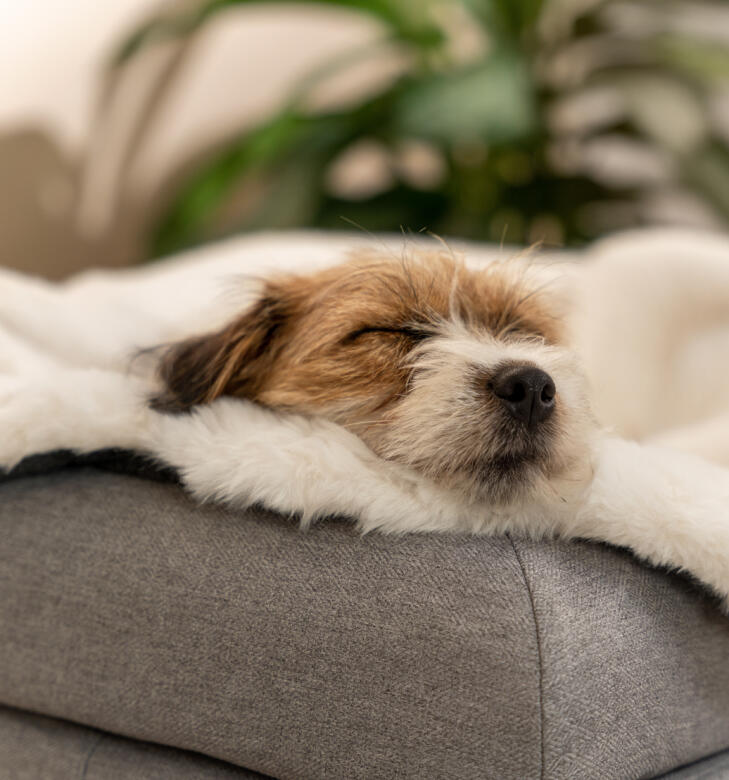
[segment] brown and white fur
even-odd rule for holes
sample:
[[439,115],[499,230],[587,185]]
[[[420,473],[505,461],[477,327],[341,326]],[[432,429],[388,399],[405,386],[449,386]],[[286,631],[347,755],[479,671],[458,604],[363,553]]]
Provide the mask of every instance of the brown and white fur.
[[[207,333],[190,307],[201,294],[200,280],[175,269],[151,271],[146,276],[82,281],[65,292],[7,274],[0,279],[3,302],[0,318],[0,465],[11,466],[26,455],[62,447],[83,452],[110,446],[134,448],[176,468],[187,488],[199,497],[243,506],[258,502],[306,521],[335,514],[352,517],[363,531],[505,532],[594,539],[625,546],[652,563],[685,568],[724,598],[729,597],[729,471],[683,453],[622,440],[601,430],[590,412],[586,379],[562,329],[564,318],[552,285],[542,286],[541,272],[525,270],[518,262],[495,262],[471,268],[447,253],[364,254],[342,265],[325,263],[304,275],[267,274],[257,298]],[[164,352],[157,379],[130,374],[125,355],[133,342],[156,341],[178,333],[182,338]],[[538,385],[521,389],[535,402],[546,388],[542,410],[524,409],[517,386],[521,371],[539,372]],[[723,295],[717,285],[707,285],[707,294]]]
[[[529,267],[519,262],[496,263],[475,272],[448,252],[420,252],[402,256],[361,254],[343,264],[308,275],[284,275],[265,280],[258,302],[218,331],[189,339],[168,349],[159,371],[164,388],[154,401],[155,409],[183,412],[223,397],[246,399],[271,410],[325,418],[354,433],[380,458],[406,466],[468,501],[483,501],[503,507],[554,490],[560,479],[583,483],[591,477],[590,438],[596,428],[588,407],[586,381],[575,355],[565,344],[565,322],[542,280],[530,278]],[[550,384],[549,415],[543,420],[515,417],[533,399],[510,400],[511,395],[529,392],[528,379],[536,373]]]

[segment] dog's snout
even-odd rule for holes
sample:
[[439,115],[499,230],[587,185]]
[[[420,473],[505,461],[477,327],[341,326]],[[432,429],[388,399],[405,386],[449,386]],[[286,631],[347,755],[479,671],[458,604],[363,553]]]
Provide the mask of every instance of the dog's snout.
[[513,417],[531,428],[547,419],[553,411],[556,389],[552,378],[543,370],[528,366],[512,366],[499,372],[492,381],[491,388],[494,394]]

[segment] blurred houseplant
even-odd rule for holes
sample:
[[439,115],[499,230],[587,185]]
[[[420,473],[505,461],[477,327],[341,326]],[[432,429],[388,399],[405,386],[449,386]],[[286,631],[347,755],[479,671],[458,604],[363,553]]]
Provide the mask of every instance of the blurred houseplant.
[[[729,123],[720,117],[729,71],[729,16],[724,4],[651,0],[319,0],[379,20],[383,44],[332,63],[305,78],[278,112],[206,156],[176,191],[150,238],[150,252],[165,254],[224,233],[267,227],[344,227],[347,220],[371,231],[427,229],[442,235],[521,243],[574,244],[617,228],[657,221],[695,221],[724,226],[729,222]],[[252,0],[199,0],[170,7],[135,32],[118,51],[112,67],[123,70],[141,51],[163,38],[189,39],[220,14],[251,5]],[[338,107],[316,105],[311,96],[322,82],[364,56],[386,56],[398,56],[399,75],[377,89]],[[363,153],[383,175],[360,190],[349,188],[341,170]]]

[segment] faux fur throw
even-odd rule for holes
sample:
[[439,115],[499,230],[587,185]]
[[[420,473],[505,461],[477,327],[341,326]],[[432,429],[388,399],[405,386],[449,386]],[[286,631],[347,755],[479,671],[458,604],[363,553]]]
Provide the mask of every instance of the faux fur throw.
[[[198,498],[243,506],[258,502],[308,523],[315,518],[341,514],[353,518],[363,530],[502,532],[596,539],[627,547],[649,562],[686,569],[726,599],[729,594],[729,471],[717,464],[729,464],[729,240],[683,231],[633,233],[597,244],[582,255],[544,255],[552,279],[575,303],[570,317],[575,342],[592,382],[594,407],[601,421],[613,432],[596,437],[589,466],[594,473],[588,489],[571,489],[568,479],[558,489],[535,500],[501,508],[464,501],[407,468],[379,459],[355,436],[329,421],[276,413],[244,401],[224,398],[184,415],[159,414],[146,404],[155,389],[154,352],[139,351],[219,327],[251,301],[262,275],[281,270],[311,270],[336,263],[356,246],[372,247],[376,240],[352,235],[287,234],[240,239],[137,270],[87,273],[59,286],[3,270],[0,274],[0,465],[7,470],[28,456],[66,448],[82,454],[116,446],[145,454],[177,470],[186,488]],[[465,247],[468,261],[479,264],[506,256],[506,250]],[[402,241],[391,240],[387,251],[400,252]]]

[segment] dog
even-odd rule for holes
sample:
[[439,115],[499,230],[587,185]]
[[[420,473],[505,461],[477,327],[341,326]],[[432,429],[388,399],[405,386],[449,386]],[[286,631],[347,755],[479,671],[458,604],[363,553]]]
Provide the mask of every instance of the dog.
[[[588,384],[578,356],[571,347],[560,300],[535,270],[519,262],[495,262],[475,270],[449,252],[421,251],[399,257],[365,252],[347,262],[303,276],[291,274],[267,278],[256,301],[219,330],[180,341],[165,349],[158,366],[159,390],[149,404],[154,411],[177,415],[246,401],[270,416],[330,425],[317,449],[317,468],[310,481],[321,483],[340,470],[347,454],[330,451],[341,430],[354,434],[371,456],[361,455],[358,464],[367,463],[372,478],[345,491],[337,498],[357,516],[362,530],[503,532],[595,539],[627,547],[649,562],[688,570],[724,598],[729,589],[729,472],[687,456],[623,441],[603,431],[590,408]],[[322,512],[307,506],[311,499],[308,485],[281,484],[256,496],[265,503],[299,513],[305,521]],[[235,479],[216,479],[215,498],[233,498]],[[388,505],[374,508],[376,478],[387,484]]]
[[468,503],[481,501],[499,507],[534,501],[565,480],[584,481],[590,477],[590,441],[598,426],[589,408],[586,380],[577,358],[567,345],[564,323],[549,292],[522,263],[495,263],[475,271],[451,253],[430,251],[398,257],[363,253],[348,262],[307,276],[288,275],[266,279],[258,302],[220,330],[171,346],[161,360],[159,374],[164,389],[151,402],[155,409],[170,412],[186,411],[225,396],[249,400],[278,412],[323,417],[357,435],[378,457],[413,469]]
[[[585,267],[589,305],[596,309],[610,283],[620,296],[578,328],[565,312],[560,288],[537,266],[492,259],[476,268],[446,251],[415,250],[398,255],[366,251],[341,264],[324,263],[305,275],[267,273],[255,298],[207,333],[196,324],[206,319],[191,307],[211,271],[198,266],[141,271],[123,283],[116,276],[86,279],[64,290],[10,274],[0,274],[4,303],[0,325],[0,465],[8,469],[28,455],[62,448],[82,453],[114,446],[134,450],[173,467],[193,495],[245,507],[257,502],[307,523],[319,517],[350,516],[361,531],[502,533],[596,540],[625,547],[649,563],[687,570],[729,605],[729,471],[686,452],[625,440],[601,426],[590,406],[595,393],[582,370],[585,360],[610,366],[597,387],[603,409],[611,398],[608,386],[668,388],[671,372],[639,375],[678,332],[686,340],[688,328],[671,321],[662,305],[679,285],[683,310],[713,329],[688,360],[699,380],[707,346],[724,343],[714,331],[727,309],[723,242],[700,259],[690,253],[691,242],[675,247],[675,271],[657,276],[656,243],[650,241],[640,257],[627,255],[621,267],[634,284],[615,276],[615,258],[626,251],[618,241],[611,261]],[[151,374],[127,362],[132,339],[161,335],[171,323],[176,330],[171,345],[156,353]],[[651,398],[656,413],[640,417],[634,396],[626,422],[647,427],[675,414],[670,391]],[[642,318],[639,330],[629,331],[628,291]],[[624,341],[614,343],[615,311],[621,311]],[[705,434],[693,431],[689,449],[704,446]],[[593,335],[602,317],[606,325],[602,342]],[[624,353],[633,373],[617,371]],[[696,277],[698,261],[710,280]],[[663,241],[664,256],[677,243]],[[720,387],[715,369],[711,388]],[[577,335],[582,350],[570,347]]]

